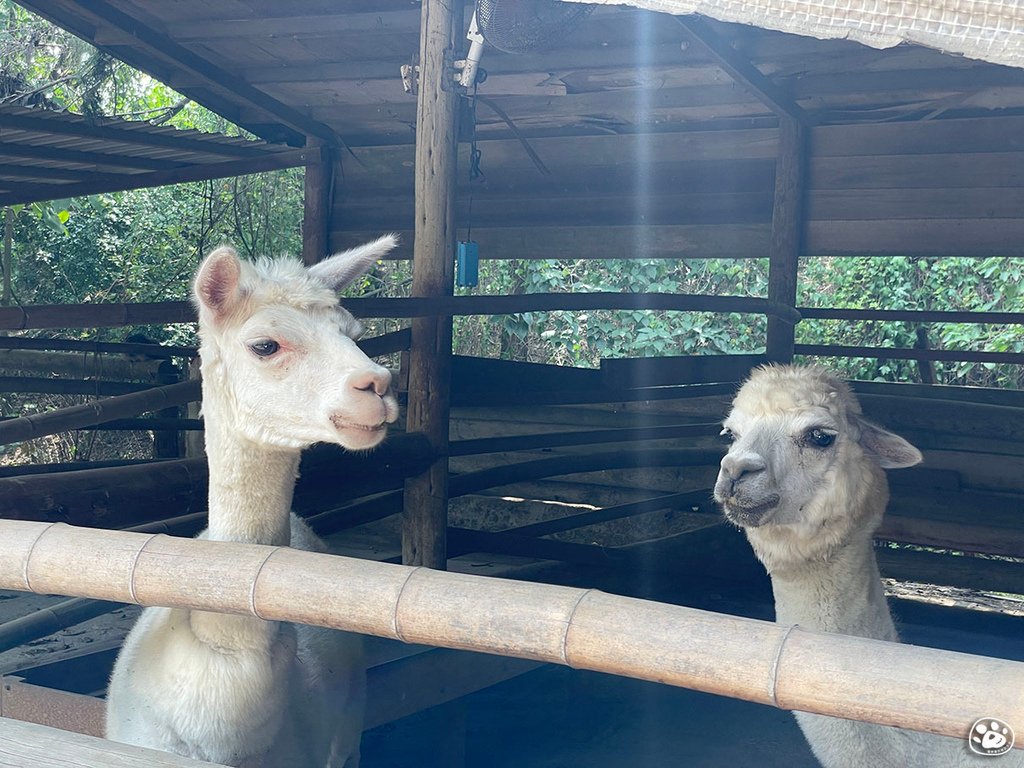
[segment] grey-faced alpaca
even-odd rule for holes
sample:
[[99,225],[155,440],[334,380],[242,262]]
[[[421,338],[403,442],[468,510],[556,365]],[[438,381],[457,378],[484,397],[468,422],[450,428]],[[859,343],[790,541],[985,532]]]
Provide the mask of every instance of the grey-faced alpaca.
[[[820,367],[772,366],[756,370],[736,395],[722,432],[733,441],[721,464],[714,495],[729,520],[742,527],[755,552],[771,576],[778,622],[812,629],[898,642],[899,638],[890,615],[873,550],[872,538],[882,519],[890,495],[884,470],[912,466],[922,461],[920,452],[906,440],[863,419],[859,403],[846,384]],[[997,768],[1024,765],[1024,756],[1017,750],[996,759],[972,753],[964,740],[799,712],[795,716],[817,759],[827,768],[945,768],[988,765]]]
[[[338,302],[336,290],[359,276],[397,243],[392,235],[329,258],[308,269],[291,259],[243,263],[231,248],[217,248],[200,265],[193,288],[199,315],[206,447],[209,465],[209,526],[203,538],[327,551],[323,544],[290,510],[301,450],[315,442],[328,442],[359,451],[379,445],[398,413],[387,370],[369,360],[354,342],[360,325]],[[107,738],[243,768],[352,768],[358,765],[365,695],[365,674],[361,638],[336,631],[199,611],[148,607],[128,636],[110,680],[107,704]]]

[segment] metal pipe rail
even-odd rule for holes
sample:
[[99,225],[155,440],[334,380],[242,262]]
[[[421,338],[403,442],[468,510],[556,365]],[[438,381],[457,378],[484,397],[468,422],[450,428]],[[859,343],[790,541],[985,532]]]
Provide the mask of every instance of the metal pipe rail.
[[410,642],[512,656],[660,682],[780,707],[964,738],[977,717],[995,716],[1024,732],[1024,663],[832,634],[575,588],[457,574],[274,547],[188,539],[23,521],[0,521],[4,555],[0,560],[0,588],[222,612],[331,627]]

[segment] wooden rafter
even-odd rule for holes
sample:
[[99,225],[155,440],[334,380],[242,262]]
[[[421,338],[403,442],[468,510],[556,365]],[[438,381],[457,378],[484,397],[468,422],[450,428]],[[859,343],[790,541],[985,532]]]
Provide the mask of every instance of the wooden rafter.
[[806,112],[747,59],[728,46],[701,17],[692,16],[676,17],[679,22],[689,33],[693,41],[725,71],[739,83],[745,87],[759,100],[780,116],[790,118],[801,124],[808,125],[811,121]]

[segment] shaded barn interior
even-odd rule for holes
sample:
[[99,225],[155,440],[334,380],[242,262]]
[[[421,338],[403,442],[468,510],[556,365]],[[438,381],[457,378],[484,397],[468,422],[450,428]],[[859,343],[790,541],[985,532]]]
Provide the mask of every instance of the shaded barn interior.
[[[625,7],[599,8],[550,49],[515,55],[485,47],[487,78],[474,93],[452,99],[457,150],[451,221],[459,238],[470,229],[482,259],[761,259],[769,265],[767,296],[726,297],[636,293],[453,295],[451,250],[426,249],[454,232],[435,233],[417,212],[415,75],[400,68],[421,63],[419,90],[429,86],[420,52],[420,7],[401,1],[322,2],[26,2],[21,3],[235,122],[270,144],[252,145],[124,126],[163,150],[113,152],[88,140],[118,141],[76,118],[0,109],[0,202],[19,202],[297,165],[307,166],[304,256],[308,261],[391,230],[403,235],[395,259],[420,259],[410,298],[347,300],[356,316],[392,319],[412,328],[364,342],[370,354],[398,354],[411,423],[368,460],[317,449],[306,457],[295,505],[343,554],[605,590],[754,617],[771,618],[771,587],[740,532],[721,522],[709,495],[720,454],[719,425],[738,382],[753,365],[805,355],[824,361],[851,356],[1022,365],[1019,352],[813,346],[797,343],[794,329],[809,319],[1021,324],[1024,313],[931,312],[848,308],[851,297],[835,296],[831,306],[800,307],[796,288],[800,259],[843,256],[1024,256],[1024,71],[908,45],[885,50]],[[875,552],[909,642],[1022,660],[1024,397],[1021,392],[907,383],[854,382],[867,414],[924,450],[924,466],[889,474],[893,494]],[[731,313],[763,330],[764,354],[605,360],[598,371],[437,354],[430,343],[451,316],[641,308]],[[531,708],[531,692],[497,684],[537,668],[533,662],[382,643],[374,648],[367,756],[411,765],[390,740],[398,732],[424,740],[443,723],[463,723],[437,764],[472,763],[490,727],[473,719],[485,706]],[[191,534],[203,526],[204,461],[193,454],[153,465],[6,468],[0,478],[0,517]],[[69,651],[38,663],[23,653],[5,656],[0,671],[23,679],[5,686],[3,715],[96,727],[97,701],[65,696],[58,707],[45,689],[78,679],[78,694],[100,693],[127,619],[105,624],[95,650],[59,634]],[[0,424],[0,444],[102,422],[108,428],[149,427],[178,444],[202,425],[173,410],[198,398],[197,381],[168,382],[147,371],[95,409]],[[183,303],[138,307],[0,308],[0,328],[26,330],[183,321],[192,310]],[[546,669],[551,696],[650,702],[663,694],[615,689]],[[30,342],[15,334],[0,341],[0,353],[26,346],[123,358],[146,348]],[[69,623],[50,614],[0,628],[0,648],[8,648]],[[712,719],[756,717],[722,703],[682,698],[652,711],[703,711]],[[649,763],[680,748],[633,724],[626,731],[646,733]],[[56,611],[81,620],[114,607],[72,600]],[[424,501],[422,487],[441,478],[446,491],[440,500]],[[611,739],[576,746],[613,755],[622,745]],[[539,755],[509,751],[509,763],[542,765]],[[195,350],[165,353],[184,372]],[[340,491],[331,478],[356,473],[361,482]],[[779,764],[813,764],[799,751]],[[779,716],[764,728],[792,728],[791,719]],[[468,694],[461,710],[436,708]]]

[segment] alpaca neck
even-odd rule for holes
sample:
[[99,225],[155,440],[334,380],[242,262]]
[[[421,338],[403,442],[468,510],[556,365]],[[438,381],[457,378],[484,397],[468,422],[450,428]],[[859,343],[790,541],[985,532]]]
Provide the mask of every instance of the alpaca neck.
[[846,543],[825,559],[777,569],[771,573],[776,607],[776,620],[781,623],[798,624],[806,628],[884,640],[899,641],[885,597],[870,535],[856,538]]
[[213,424],[207,425],[206,438],[209,473],[209,509],[208,538],[212,540],[283,546],[290,544],[290,511],[300,455],[300,451],[260,445],[231,430]]
[[[290,545],[290,509],[301,451],[265,446],[248,439],[225,418],[230,413],[211,387],[204,386],[205,437],[209,470],[209,501],[207,539],[277,546]],[[189,623],[197,640],[221,652],[255,651],[260,654],[270,654],[270,649],[281,642],[281,624],[254,618],[193,610],[189,615]]]

